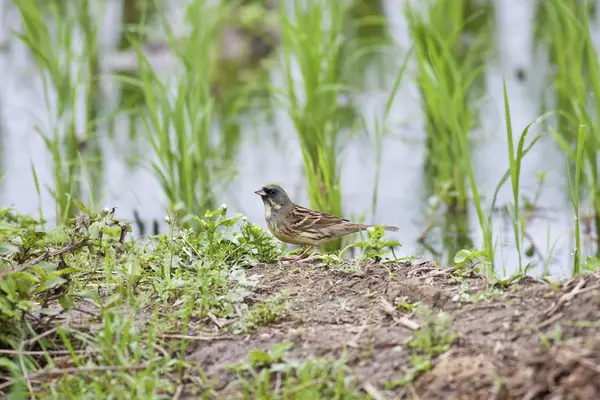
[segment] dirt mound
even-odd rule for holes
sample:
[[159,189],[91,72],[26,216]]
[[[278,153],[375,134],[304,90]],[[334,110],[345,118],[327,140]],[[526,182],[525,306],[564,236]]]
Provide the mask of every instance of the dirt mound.
[[[285,316],[250,333],[201,342],[190,348],[188,360],[195,361],[212,380],[212,388],[217,396],[234,397],[240,390],[235,374],[227,369],[228,365],[244,362],[253,348],[268,351],[275,344],[290,340],[294,345],[292,352],[298,358],[330,355],[337,358],[343,353],[361,388],[373,398],[470,399],[551,399],[600,399],[600,278],[597,274],[574,279],[553,286],[526,277],[503,291],[492,287],[484,278],[455,276],[452,269],[440,269],[429,263],[414,265],[365,265],[360,272],[350,273],[312,266],[286,267],[259,265],[248,270],[248,275],[261,277],[253,301],[260,302],[279,294],[286,297]],[[409,379],[405,379],[415,367],[414,352],[407,347],[407,341],[427,325],[414,314],[414,306],[419,303],[435,312],[443,311],[453,316],[448,331],[457,336],[447,351],[432,356],[430,365]]]

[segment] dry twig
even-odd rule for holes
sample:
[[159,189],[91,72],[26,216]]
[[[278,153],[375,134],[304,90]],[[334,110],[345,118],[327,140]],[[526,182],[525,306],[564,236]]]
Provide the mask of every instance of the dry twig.
[[557,311],[565,304],[571,300],[576,296],[583,293],[600,288],[600,284],[593,285],[587,288],[582,289],[586,282],[587,281],[582,277],[575,287],[569,292],[562,295],[559,299],[556,304],[554,304],[550,307],[544,311],[544,314],[551,314]]
[[71,243],[60,249],[53,252],[46,251],[41,255],[18,266],[12,269],[6,268],[0,272],[0,278],[10,273],[20,272],[25,270],[30,267],[46,260],[60,255],[69,252],[73,251],[81,247],[86,243],[86,239],[73,243]]
[[185,340],[202,341],[225,340],[229,340],[233,337],[224,335],[212,336],[207,335],[205,336],[198,336],[178,334],[159,334],[158,337],[166,339],[176,339]]
[[369,382],[365,382],[362,386],[366,393],[370,395],[374,400],[385,400],[387,399],[373,384]]
[[405,316],[397,317],[397,312],[395,308],[384,298],[380,297],[380,302],[384,311],[394,319],[394,321],[407,328],[411,330],[418,330],[420,326],[417,322],[411,320]]

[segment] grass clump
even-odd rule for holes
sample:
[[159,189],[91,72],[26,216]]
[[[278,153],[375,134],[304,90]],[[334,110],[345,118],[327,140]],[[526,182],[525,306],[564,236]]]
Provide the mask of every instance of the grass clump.
[[[98,52],[98,25],[92,17],[93,11],[89,1],[85,0],[75,6],[75,3],[53,0],[41,3],[35,0],[14,1],[24,27],[23,32],[15,34],[29,49],[39,69],[42,80],[44,100],[49,118],[49,127],[35,127],[43,139],[52,161],[53,185],[51,190],[55,203],[57,224],[66,222],[77,211],[72,206],[71,199],[81,197],[82,161],[86,161],[94,178],[90,180],[91,198],[101,184],[100,165],[101,155],[96,139],[99,101],[98,78],[99,71]],[[78,123],[77,104],[81,102],[81,93],[85,105],[83,126]],[[83,44],[79,51],[74,41],[75,32],[82,34]],[[89,157],[81,151],[83,144],[89,149]],[[37,181],[35,168],[33,168],[34,177]]]
[[8,330],[2,332],[0,344],[14,348],[20,337],[24,336],[31,327],[27,318],[35,311],[35,320],[39,325],[48,317],[54,317],[60,310],[48,308],[54,299],[62,309],[69,309],[72,305],[72,295],[68,292],[75,270],[71,265],[73,255],[85,251],[90,258],[98,253],[122,246],[126,235],[131,229],[129,225],[113,218],[114,211],[104,211],[92,218],[85,217],[74,219],[66,226],[60,226],[49,232],[40,229],[40,222],[25,218],[16,218],[6,209],[0,213],[4,216],[3,234],[0,238],[3,250],[0,274],[0,290],[3,294],[0,298],[2,327]]
[[[46,250],[50,244],[46,234],[40,230],[41,223],[36,220],[16,215],[9,209],[4,208],[0,210],[0,313],[0,346],[17,347],[24,328],[21,323],[25,315],[37,305],[46,301],[50,293],[63,287],[67,282],[64,276],[68,274],[68,270],[58,268],[58,264],[50,264],[43,261],[42,252]],[[41,260],[32,264],[31,259],[37,261],[41,255]]]
[[343,356],[336,360],[323,357],[315,357],[304,360],[293,359],[288,356],[288,352],[294,345],[288,341],[273,346],[269,352],[258,350],[251,350],[248,362],[230,367],[237,372],[239,381],[242,385],[243,399],[301,399],[324,398],[349,399],[364,399],[369,397],[359,392],[350,375]]
[[[340,179],[340,156],[344,118],[344,110],[338,98],[347,89],[342,74],[342,48],[344,23],[348,17],[350,1],[326,0],[310,0],[306,2],[294,0],[290,11],[286,2],[281,2],[281,7],[283,71],[285,83],[283,94],[284,107],[294,125],[302,153],[304,169],[307,178],[310,207],[336,215],[342,215]],[[334,240],[323,246],[323,250],[338,250],[341,246],[341,240]]]
[[420,374],[429,370],[433,359],[447,351],[458,336],[451,331],[451,323],[452,319],[450,315],[444,312],[440,312],[436,315],[433,314],[432,310],[422,304],[416,308],[415,312],[421,321],[421,325],[414,335],[406,341],[406,348],[412,350],[411,362],[413,366],[401,380],[389,382],[387,388],[393,388],[406,385],[416,379]]
[[[164,357],[157,342],[157,327],[149,324],[146,331],[133,323],[134,316],[138,313],[132,308],[125,314],[117,308],[109,308],[102,312],[97,322],[86,329],[76,329],[65,327],[57,328],[57,334],[48,337],[68,350],[70,356],[62,357],[52,357],[52,351],[48,351],[49,356],[44,360],[32,361],[30,368],[35,371],[27,379],[43,382],[38,386],[32,388],[38,394],[51,399],[112,397],[119,398],[157,398],[176,391],[176,383],[170,379],[170,373],[183,364],[180,360]],[[25,387],[23,379],[17,383]],[[18,389],[13,388],[13,394]]]
[[431,359],[447,351],[452,343],[457,339],[457,335],[450,331],[452,319],[450,315],[444,312],[434,315],[430,309],[424,306],[420,306],[415,311],[421,322],[421,326],[412,338],[406,343],[407,347],[413,350],[415,357],[422,357]]
[[[600,176],[597,161],[600,144],[600,67],[590,25],[592,19],[591,2],[583,2],[552,0],[539,4],[540,25],[537,33],[549,49],[552,63],[555,65],[553,77],[556,99],[555,104],[557,111],[556,129],[552,129],[551,133],[568,156],[571,164],[578,164],[579,141],[582,137],[580,125],[585,125],[584,129],[588,137],[581,153],[583,164],[575,170],[580,170],[589,193],[596,233],[596,256],[600,255]],[[582,196],[578,188],[574,188],[577,196]],[[580,248],[576,251],[581,258]],[[574,179],[570,174],[569,179]]]
[[132,47],[137,51],[139,79],[121,76],[123,82],[140,88],[145,98],[145,108],[142,114],[142,119],[154,152],[153,170],[162,187],[170,206],[180,217],[180,222],[186,224],[191,222],[191,215],[199,215],[207,209],[215,208],[214,191],[220,189],[218,182],[228,181],[232,174],[230,159],[238,138],[234,131],[222,128],[227,122],[215,116],[217,105],[214,93],[213,80],[217,70],[220,38],[230,7],[219,2],[213,4],[200,0],[195,0],[186,5],[185,33],[175,32],[163,15],[162,22],[175,62],[174,70],[162,71],[153,66],[141,50],[141,44],[132,37]]
[[444,203],[452,210],[465,211],[469,202],[467,184],[469,153],[464,151],[462,144],[468,142],[469,134],[475,125],[476,110],[470,99],[474,85],[482,70],[483,53],[480,46],[487,39],[486,35],[478,35],[473,44],[466,46],[463,37],[469,23],[486,17],[480,14],[468,15],[468,0],[433,0],[421,5],[425,9],[417,9],[407,2],[405,13],[414,45],[417,64],[417,82],[421,93],[422,105],[426,120],[428,157],[427,168],[434,181],[434,193],[441,196]]
[[244,321],[242,331],[247,332],[254,331],[257,327],[269,325],[276,322],[286,315],[286,300],[284,296],[279,295],[269,299],[262,300],[252,305],[244,317]]

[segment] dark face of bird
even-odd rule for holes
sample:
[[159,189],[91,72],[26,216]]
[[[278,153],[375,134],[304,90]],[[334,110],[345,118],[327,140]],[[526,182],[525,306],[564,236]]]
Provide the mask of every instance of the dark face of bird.
[[254,192],[260,196],[264,203],[267,216],[268,219],[271,213],[272,212],[276,212],[287,207],[292,206],[292,203],[287,194],[280,186],[274,185],[267,185]]

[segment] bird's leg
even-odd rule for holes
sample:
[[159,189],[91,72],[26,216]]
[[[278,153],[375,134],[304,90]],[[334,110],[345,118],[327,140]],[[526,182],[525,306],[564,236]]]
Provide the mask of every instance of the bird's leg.
[[285,261],[298,261],[302,259],[307,257],[307,255],[308,251],[312,249],[312,246],[308,246],[301,254],[297,256],[287,257],[281,257],[280,260]]
[[307,257],[309,255],[307,254],[312,248],[312,246],[308,246],[298,257],[298,259],[302,259]]

